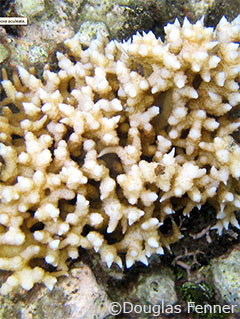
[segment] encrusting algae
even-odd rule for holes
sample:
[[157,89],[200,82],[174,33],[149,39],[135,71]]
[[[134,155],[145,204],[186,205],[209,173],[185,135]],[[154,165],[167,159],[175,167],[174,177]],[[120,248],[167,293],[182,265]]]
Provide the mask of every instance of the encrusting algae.
[[[215,29],[203,25],[203,18],[192,25],[186,18],[182,27],[178,21],[165,27],[166,36],[163,42],[151,32],[134,35],[128,42],[109,41],[100,34],[87,49],[82,49],[77,36],[65,41],[69,54],[57,53],[59,71],[53,73],[46,64],[42,81],[20,66],[11,83],[4,70],[2,84],[7,96],[1,103],[0,134],[0,269],[13,272],[0,288],[0,294],[5,294],[20,286],[27,290],[31,289],[36,282],[43,282],[49,289],[53,289],[57,276],[67,273],[66,259],[78,257],[78,248],[93,249],[100,254],[102,260],[110,267],[113,262],[122,267],[122,261],[118,253],[126,253],[126,266],[130,267],[138,260],[148,265],[147,258],[156,253],[163,254],[163,250],[183,236],[172,218],[172,233],[168,236],[159,230],[165,219],[183,208],[183,215],[189,215],[194,207],[201,208],[207,201],[216,208],[218,222],[214,227],[219,233],[231,223],[234,227],[240,228],[234,213],[240,208],[239,182],[240,172],[240,147],[231,135],[240,127],[240,121],[231,117],[232,110],[237,109],[240,101],[239,85],[240,65],[240,55],[238,42],[240,37],[240,16],[230,23],[223,17]],[[41,259],[55,268],[56,272],[48,272],[34,262]],[[14,110],[10,105],[14,104],[19,111]]]

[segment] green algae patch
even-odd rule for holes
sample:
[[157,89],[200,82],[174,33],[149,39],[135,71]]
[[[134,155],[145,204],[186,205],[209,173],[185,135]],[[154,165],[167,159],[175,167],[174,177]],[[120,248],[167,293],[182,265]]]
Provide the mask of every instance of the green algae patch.
[[9,52],[3,44],[0,44],[0,63],[1,63],[6,60],[9,56],[10,55]]

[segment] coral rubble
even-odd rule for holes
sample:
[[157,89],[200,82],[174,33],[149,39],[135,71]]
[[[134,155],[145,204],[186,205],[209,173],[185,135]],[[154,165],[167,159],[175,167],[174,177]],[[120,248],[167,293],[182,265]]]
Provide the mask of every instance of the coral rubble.
[[[239,86],[240,58],[238,43],[240,36],[240,16],[230,23],[223,17],[215,29],[203,25],[203,18],[192,25],[186,18],[182,27],[178,21],[165,27],[166,36],[164,42],[152,33],[136,34],[128,42],[109,41],[99,33],[86,50],[82,48],[77,36],[65,41],[69,54],[57,53],[59,71],[53,73],[46,64],[42,80],[20,66],[11,83],[4,70],[2,84],[7,96],[1,103],[0,136],[0,269],[13,272],[3,284],[0,293],[5,294],[20,286],[28,290],[37,282],[42,282],[51,290],[59,275],[67,273],[66,259],[78,257],[78,248],[94,249],[109,266],[114,262],[123,267],[119,253],[125,253],[127,267],[131,267],[138,260],[148,265],[148,257],[155,253],[163,254],[163,248],[177,241],[182,235],[172,218],[172,231],[170,235],[164,234],[158,228],[178,210],[183,209],[183,215],[189,215],[194,206],[199,208],[208,201],[216,208],[218,223],[214,226],[220,234],[230,224],[240,228],[234,213],[240,208],[239,182],[240,172],[240,147],[231,134],[240,127],[240,121],[231,117],[232,112],[238,107],[240,100]],[[39,265],[39,259],[54,267],[55,272],[49,272]]]

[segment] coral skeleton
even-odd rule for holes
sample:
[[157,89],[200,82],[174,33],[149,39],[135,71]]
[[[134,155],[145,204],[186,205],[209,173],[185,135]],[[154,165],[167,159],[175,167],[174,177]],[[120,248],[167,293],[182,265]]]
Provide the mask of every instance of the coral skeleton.
[[[194,207],[200,209],[207,202],[215,208],[217,221],[214,227],[220,234],[231,225],[240,229],[235,213],[240,207],[240,147],[233,134],[240,126],[240,120],[235,114],[240,102],[239,84],[240,74],[240,15],[234,21],[228,22],[224,16],[215,28],[205,27],[202,19],[192,24],[185,18],[182,27],[178,20],[164,28],[166,35],[163,41],[151,32],[135,35],[125,42],[110,41],[99,33],[87,49],[82,49],[77,33],[73,38],[66,40],[67,54],[57,53],[59,69],[54,72],[46,65],[41,79],[36,77],[33,70],[28,71],[20,66],[10,82],[4,69],[2,85],[7,95],[0,103],[0,269],[12,272],[0,289],[0,294],[6,294],[20,287],[28,290],[40,281],[52,290],[58,276],[68,273],[67,260],[79,258],[79,247],[97,252],[109,268],[114,262],[122,268],[124,255],[126,268],[138,261],[148,265],[148,258],[153,254],[161,254],[183,236],[172,217],[177,210],[189,216]],[[167,234],[160,230],[166,219],[171,220],[171,232]]]

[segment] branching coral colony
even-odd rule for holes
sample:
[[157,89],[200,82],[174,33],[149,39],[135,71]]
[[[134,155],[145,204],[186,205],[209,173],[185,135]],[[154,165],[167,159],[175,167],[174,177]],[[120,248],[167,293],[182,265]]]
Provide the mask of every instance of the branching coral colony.
[[[167,217],[182,208],[184,215],[189,215],[194,206],[199,208],[207,201],[216,208],[218,223],[214,226],[220,234],[230,224],[240,228],[234,213],[240,208],[240,148],[231,134],[240,127],[240,121],[232,116],[240,101],[239,85],[240,65],[240,55],[238,42],[240,38],[240,16],[230,23],[223,17],[215,29],[203,26],[203,19],[192,25],[186,18],[181,28],[178,21],[165,27],[166,36],[164,43],[152,33],[134,35],[132,39],[123,43],[108,40],[99,35],[85,51],[81,47],[77,35],[65,42],[69,52],[68,56],[57,52],[60,70],[55,73],[45,67],[42,81],[20,66],[11,83],[4,70],[2,84],[7,96],[1,103],[0,132],[0,269],[13,272],[3,284],[0,293],[5,294],[20,286],[28,290],[37,282],[42,282],[50,289],[55,285],[56,277],[67,272],[66,259],[78,257],[78,248],[94,249],[109,266],[114,262],[123,267],[119,252],[126,253],[126,266],[131,267],[136,260],[148,264],[147,258],[155,253],[163,255],[163,248],[177,241],[181,236],[180,230],[172,220],[172,236],[163,235],[159,229]],[[39,258],[56,268],[56,273],[50,273],[35,264]],[[9,108],[10,102],[18,108],[19,113]]]

